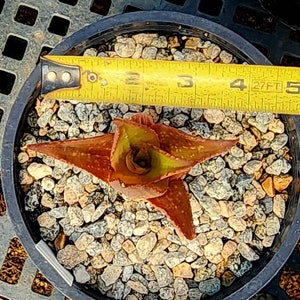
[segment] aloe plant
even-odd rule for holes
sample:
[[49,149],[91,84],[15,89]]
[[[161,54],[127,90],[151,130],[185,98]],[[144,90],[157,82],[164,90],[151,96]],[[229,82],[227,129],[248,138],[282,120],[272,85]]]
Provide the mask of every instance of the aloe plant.
[[196,237],[193,221],[191,208],[189,199],[190,197],[182,179],[196,163],[204,161],[218,155],[225,154],[236,144],[237,140],[211,140],[189,135],[170,126],[154,122],[151,116],[141,113],[135,115],[129,120],[114,118],[115,132],[94,137],[32,144],[28,145],[28,149],[50,156],[87,171],[107,183],[128,198],[148,201],[168,217],[178,231],[187,239],[191,240]]

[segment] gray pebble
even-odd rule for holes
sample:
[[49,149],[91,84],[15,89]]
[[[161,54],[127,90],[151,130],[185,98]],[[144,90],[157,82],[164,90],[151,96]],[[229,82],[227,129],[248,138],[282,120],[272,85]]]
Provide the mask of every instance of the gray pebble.
[[219,278],[211,278],[213,279],[208,279],[199,283],[199,290],[204,293],[210,296],[216,293],[220,290],[221,286],[221,283]]
[[40,227],[40,231],[41,237],[44,241],[54,241],[58,234],[60,230],[60,227],[58,223],[55,223],[52,227],[48,228],[44,227]]
[[170,300],[174,299],[174,290],[173,288],[165,287],[164,287],[159,290],[159,294],[160,298],[166,300]]
[[151,60],[155,59],[158,49],[156,47],[152,47],[152,46],[150,47],[145,47],[142,52],[142,58],[145,59],[149,59]]
[[158,284],[161,287],[159,288],[165,287],[172,283],[174,281],[173,276],[173,274],[170,269],[166,266],[162,266],[164,265],[160,266],[153,266],[152,268],[155,274]]
[[87,283],[90,279],[91,278],[89,274],[84,266],[85,265],[79,264],[73,270],[73,272],[76,282],[83,284]]
[[284,133],[283,134],[277,135],[271,143],[271,145],[270,145],[272,149],[272,150],[277,151],[282,148],[287,144],[288,140],[288,135]]
[[205,189],[206,193],[211,197],[220,200],[222,199],[227,200],[233,195],[233,192],[231,187],[229,183],[222,178],[218,179],[220,180],[216,180],[208,184],[206,188]]
[[66,245],[66,247],[61,250],[58,251],[57,256],[58,261],[66,268],[68,269],[72,269],[77,265],[81,263],[87,259],[88,257],[87,253],[85,251],[81,251],[76,248],[75,246],[71,245]]
[[266,233],[267,233],[268,236],[272,236],[278,233],[279,233],[280,229],[280,222],[277,216],[273,214],[270,214],[266,219],[265,225],[267,229]]
[[239,243],[237,248],[241,255],[249,261],[254,261],[259,259],[259,257],[253,249],[249,247],[246,243]]
[[96,238],[98,238],[103,237],[107,230],[107,225],[106,221],[102,220],[100,220],[85,227],[85,230],[91,234]]

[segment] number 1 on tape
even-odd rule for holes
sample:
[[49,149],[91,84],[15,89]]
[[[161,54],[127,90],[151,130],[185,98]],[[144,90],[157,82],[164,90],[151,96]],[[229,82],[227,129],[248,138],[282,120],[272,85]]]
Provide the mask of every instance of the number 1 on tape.
[[50,55],[42,58],[42,94],[47,98],[54,98],[60,100],[74,99],[82,101],[141,104],[150,105],[157,105],[199,108],[212,108],[250,111],[265,111],[286,114],[300,114],[300,68],[292,67],[228,64],[150,60],[142,60],[73,56],[55,56]]

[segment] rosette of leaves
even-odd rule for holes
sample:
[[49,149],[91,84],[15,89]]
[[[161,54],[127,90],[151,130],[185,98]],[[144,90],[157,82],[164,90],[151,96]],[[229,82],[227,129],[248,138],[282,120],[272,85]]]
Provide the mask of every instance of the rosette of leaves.
[[191,240],[196,237],[193,221],[191,208],[189,200],[190,196],[182,179],[194,165],[227,152],[236,144],[237,140],[211,140],[189,135],[179,130],[165,124],[155,123],[150,115],[140,113],[135,115],[129,120],[114,118],[115,132],[94,137],[30,144],[26,148],[55,158],[86,171],[106,182],[120,193],[133,200],[146,200],[166,215],[178,231],[187,239]]

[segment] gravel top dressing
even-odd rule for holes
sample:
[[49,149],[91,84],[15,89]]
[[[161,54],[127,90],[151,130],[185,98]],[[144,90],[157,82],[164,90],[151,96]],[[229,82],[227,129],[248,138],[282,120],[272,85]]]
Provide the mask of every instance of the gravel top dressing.
[[[271,247],[285,214],[285,207],[288,200],[287,188],[293,179],[289,172],[291,168],[287,134],[284,125],[279,116],[271,113],[264,113],[171,107],[160,107],[124,104],[94,103],[84,103],[70,100],[62,102],[38,98],[35,107],[29,114],[27,120],[28,124],[22,139],[18,160],[20,165],[20,183],[24,192],[25,207],[29,218],[39,226],[41,236],[55,252],[60,263],[74,275],[76,281],[115,299],[199,299],[206,295],[211,295],[231,285],[234,280],[247,272],[267,248]],[[179,236],[167,217],[147,202],[125,199],[109,186],[92,175],[54,159],[26,149],[26,145],[39,142],[89,137],[113,131],[112,120],[116,117],[127,119],[139,112],[150,114],[155,123],[164,123],[190,134],[204,138],[225,140],[238,139],[238,143],[228,153],[197,164],[183,180],[189,192],[194,224],[197,236],[194,240],[188,241]],[[120,36],[110,42],[85,51],[85,56],[114,57],[190,61],[202,63],[238,63],[237,59],[217,45],[199,38],[174,35],[167,36],[154,33],[143,33],[131,36]]]

